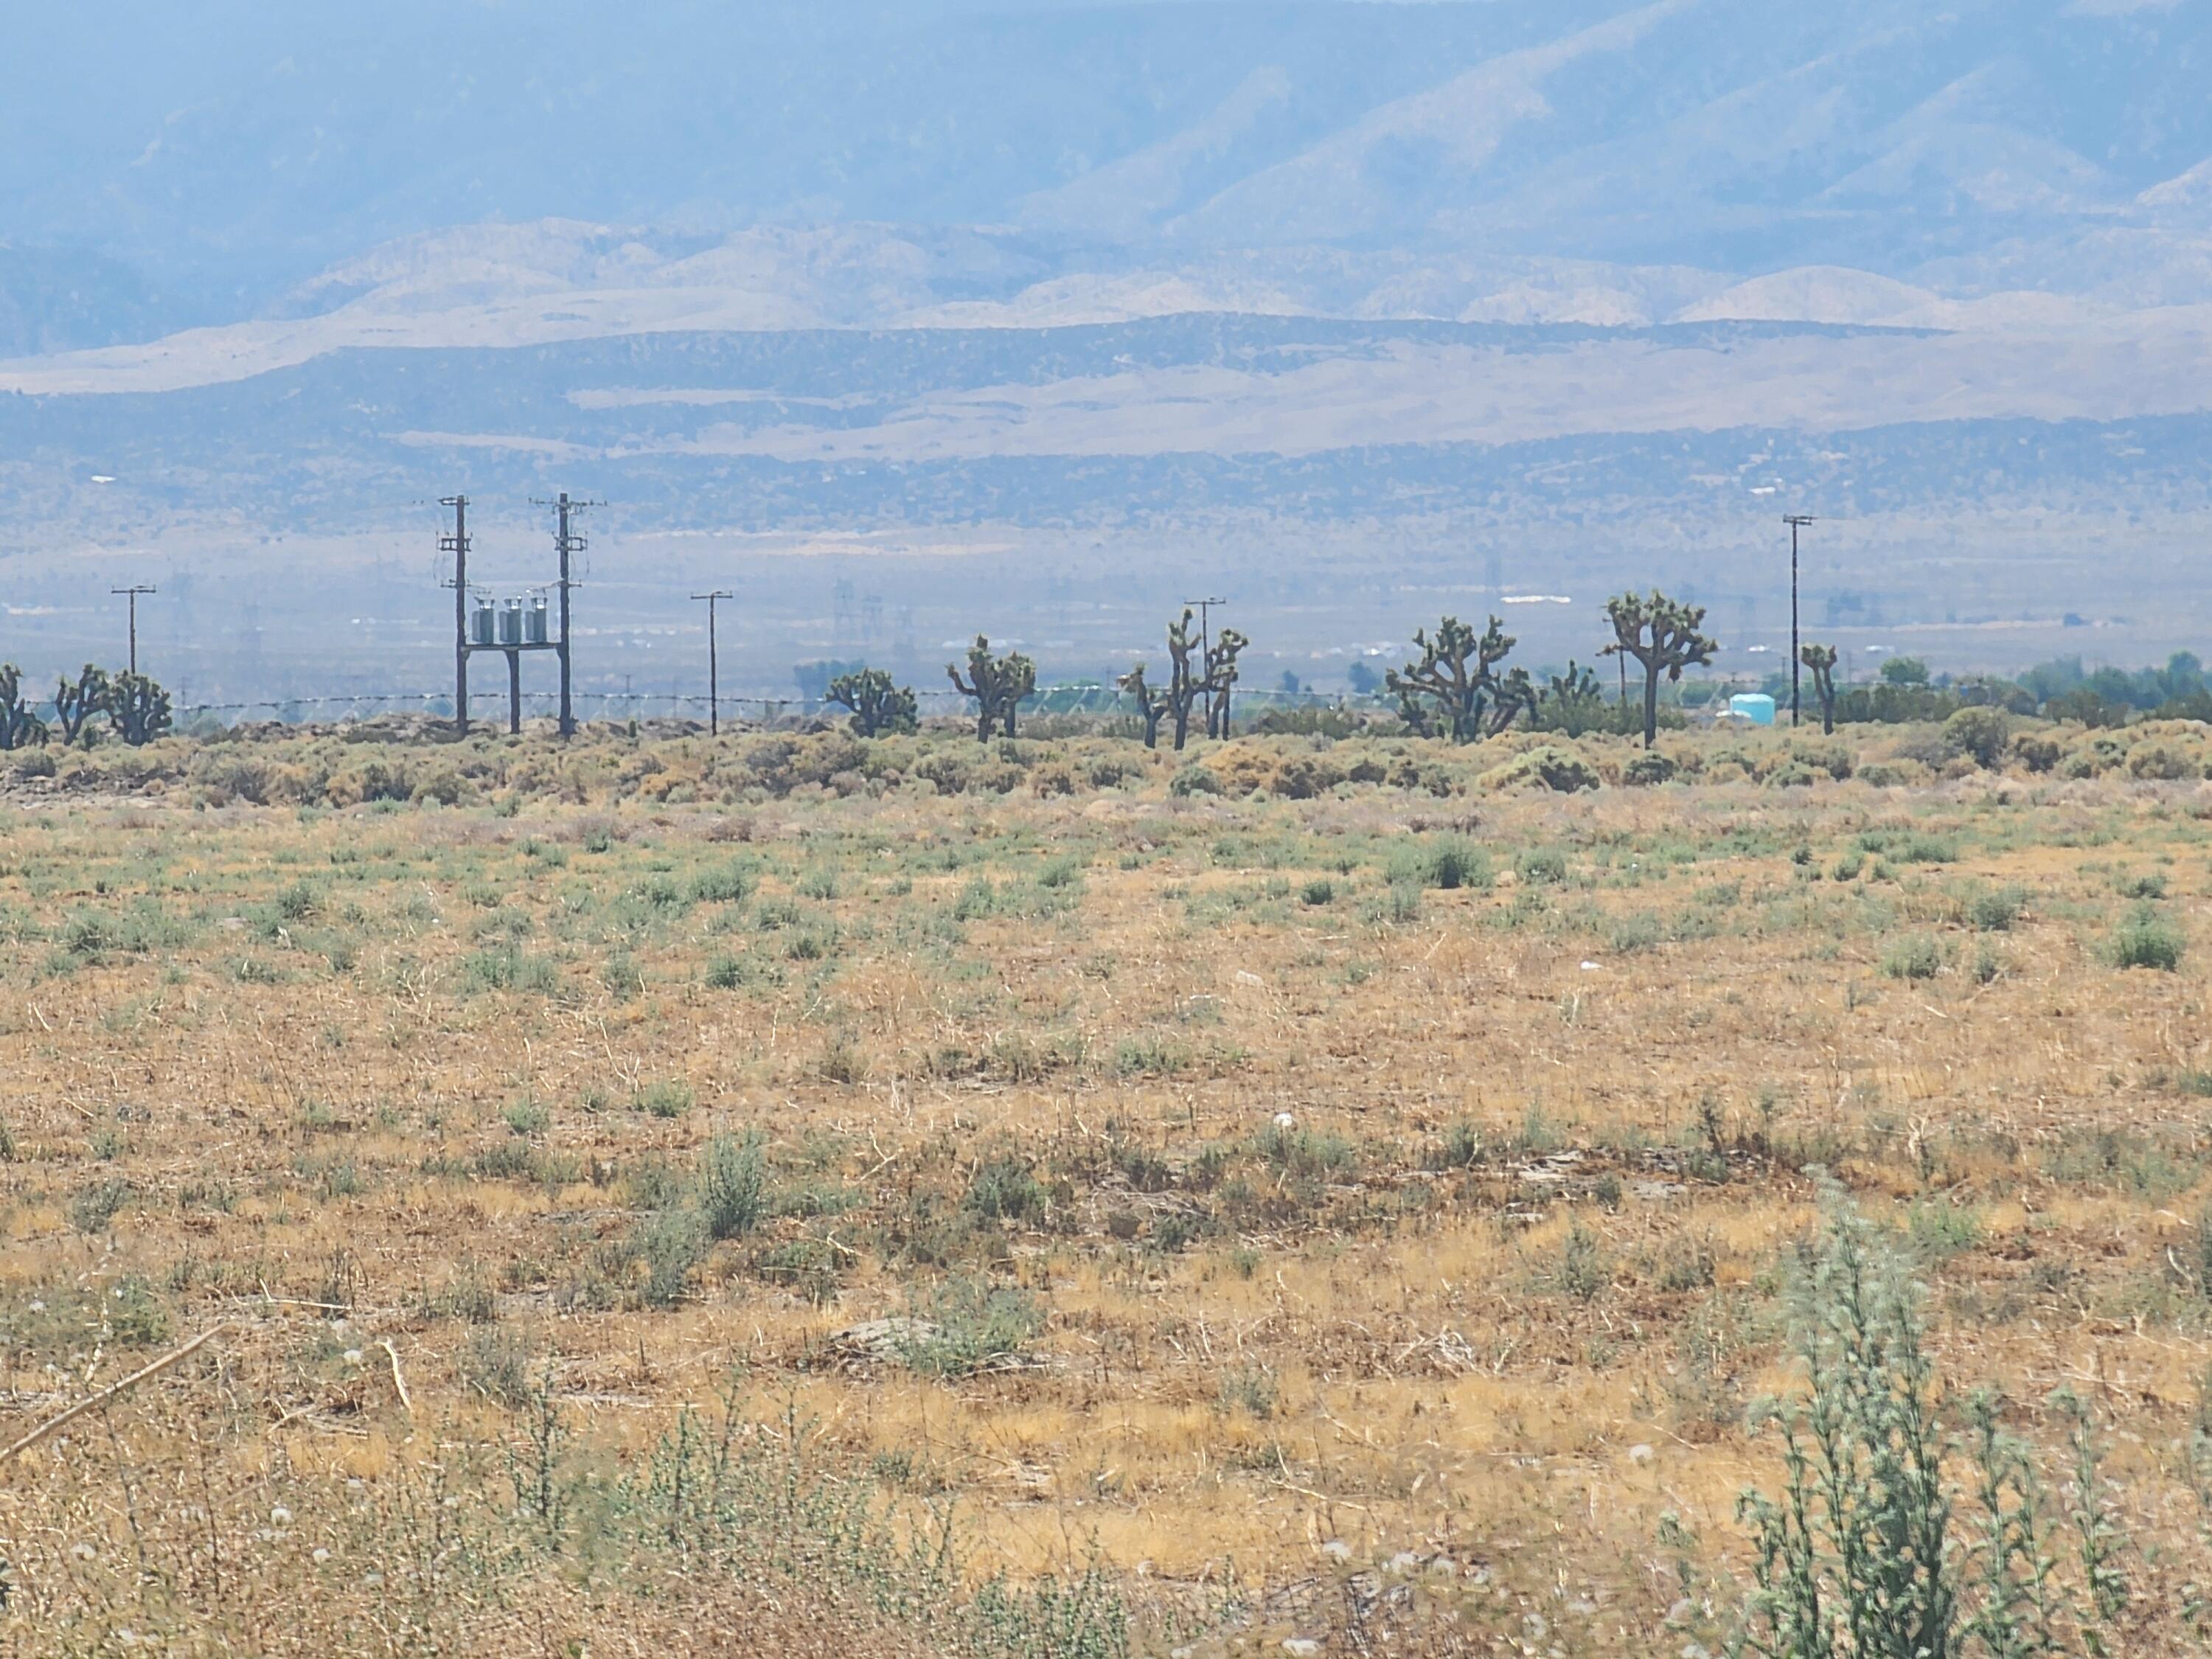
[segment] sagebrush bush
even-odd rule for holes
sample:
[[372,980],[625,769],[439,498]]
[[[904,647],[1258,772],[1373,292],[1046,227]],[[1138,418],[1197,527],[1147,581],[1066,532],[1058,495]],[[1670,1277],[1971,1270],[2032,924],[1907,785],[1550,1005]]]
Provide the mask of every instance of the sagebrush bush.
[[2171,972],[2178,969],[2185,950],[2185,942],[2179,930],[2148,902],[2136,906],[2115,931],[2109,947],[2115,965],[2124,968],[2143,968]]
[[757,1131],[740,1137],[721,1133],[710,1139],[701,1157],[697,1177],[699,1207],[710,1237],[719,1241],[749,1235],[757,1226],[765,1206],[766,1171],[763,1139]]

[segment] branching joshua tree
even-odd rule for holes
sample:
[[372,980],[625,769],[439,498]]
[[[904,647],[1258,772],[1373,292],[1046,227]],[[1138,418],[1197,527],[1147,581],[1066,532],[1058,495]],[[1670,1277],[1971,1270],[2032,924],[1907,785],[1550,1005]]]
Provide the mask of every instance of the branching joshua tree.
[[1231,689],[1238,678],[1237,657],[1249,644],[1248,638],[1234,629],[1224,629],[1211,642],[1205,653],[1205,689],[1207,692],[1208,737],[1225,739],[1230,734]]
[[1036,671],[1033,660],[1018,652],[994,658],[990,652],[988,637],[979,634],[968,653],[968,678],[963,680],[957,665],[948,665],[947,675],[958,691],[977,701],[978,741],[988,742],[997,726],[1007,738],[1017,735],[1017,714],[1020,702],[1035,690]]
[[1572,738],[1605,727],[1610,721],[1610,710],[1594,671],[1570,659],[1565,674],[1549,676],[1547,686],[1538,692],[1535,714],[1545,730],[1555,730]]
[[1147,684],[1146,664],[1139,663],[1116,682],[1121,691],[1134,699],[1143,722],[1143,743],[1149,749],[1156,748],[1161,720],[1172,708],[1172,697],[1170,690],[1152,688]]
[[0,752],[44,745],[50,735],[47,727],[23,696],[21,687],[21,671],[15,664],[0,665]]
[[1517,641],[1503,632],[1501,619],[1492,615],[1482,635],[1454,617],[1443,617],[1434,636],[1417,629],[1413,641],[1422,653],[1420,659],[1385,674],[1386,687],[1399,697],[1401,714],[1409,726],[1425,735],[1443,735],[1460,744],[1472,742],[1501,733],[1524,708],[1533,708],[1536,697],[1526,670],[1516,668],[1501,675],[1498,669]]
[[126,671],[110,680],[103,704],[112,730],[126,744],[137,747],[167,733],[172,726],[171,700],[168,693],[150,678]]
[[855,735],[864,738],[913,732],[918,728],[918,702],[912,689],[897,686],[888,672],[873,668],[863,668],[830,679],[826,687],[826,697],[851,709],[850,728]]
[[53,702],[64,746],[76,743],[88,720],[106,707],[109,693],[108,676],[96,665],[87,663],[74,683],[64,676],[58,682]]
[[1634,657],[1644,673],[1644,739],[1647,750],[1655,744],[1657,720],[1657,692],[1661,676],[1678,683],[1686,666],[1709,664],[1718,642],[1698,632],[1705,617],[1705,608],[1674,601],[1655,588],[1647,597],[1627,592],[1608,601],[1606,610],[1617,637],[1601,654]]
[[1827,644],[1806,643],[1800,647],[1800,661],[1813,675],[1816,696],[1820,706],[1824,734],[1833,735],[1835,695],[1833,672],[1838,659],[1837,647]]
[[[1209,689],[1203,669],[1201,640],[1194,634],[1195,613],[1186,607],[1180,619],[1168,627],[1166,637],[1172,668],[1166,694],[1169,713],[1173,715],[1175,730],[1173,745],[1178,753],[1185,748],[1192,713]],[[1194,665],[1194,653],[1200,653],[1200,662]]]

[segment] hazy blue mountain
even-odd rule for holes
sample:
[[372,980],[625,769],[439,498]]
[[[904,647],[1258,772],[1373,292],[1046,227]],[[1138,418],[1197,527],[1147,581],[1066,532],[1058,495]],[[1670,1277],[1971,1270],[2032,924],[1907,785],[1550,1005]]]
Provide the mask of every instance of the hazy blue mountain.
[[[9,97],[0,102],[0,222],[17,248],[75,248],[127,263],[183,317],[228,321],[374,243],[459,223],[559,216],[711,236],[759,222],[1023,225],[1079,240],[1222,247],[1263,245],[1425,246],[1744,270],[1799,264],[1849,264],[1896,275],[2075,225],[2141,218],[2141,195],[2212,159],[2212,8],[2110,0],[1860,0],[1851,6],[1777,6],[1769,0],[1487,0],[1429,6],[1205,0],[1139,5],[656,3],[404,0],[352,8],[127,0],[98,8],[29,8],[11,21]],[[139,318],[124,303],[87,340]]]

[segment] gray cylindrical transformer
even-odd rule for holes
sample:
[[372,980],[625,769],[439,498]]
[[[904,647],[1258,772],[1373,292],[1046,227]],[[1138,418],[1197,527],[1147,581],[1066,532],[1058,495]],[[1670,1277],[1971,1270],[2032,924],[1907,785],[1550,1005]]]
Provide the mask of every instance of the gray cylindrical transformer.
[[502,602],[499,618],[501,645],[519,645],[522,643],[522,605],[520,599],[508,599]]
[[477,599],[471,618],[471,640],[474,644],[489,646],[495,642],[495,615],[491,601],[485,599]]
[[548,607],[546,599],[541,595],[533,599],[526,615],[526,642],[535,645],[548,644]]

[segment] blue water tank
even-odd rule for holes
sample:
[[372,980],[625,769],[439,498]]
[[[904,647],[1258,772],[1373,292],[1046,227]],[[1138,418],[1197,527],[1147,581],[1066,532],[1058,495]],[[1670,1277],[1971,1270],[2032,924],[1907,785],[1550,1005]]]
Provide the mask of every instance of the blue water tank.
[[1777,709],[1775,699],[1765,694],[1735,694],[1731,696],[1729,705],[1731,713],[1747,718],[1755,724],[1770,727],[1775,723]]

